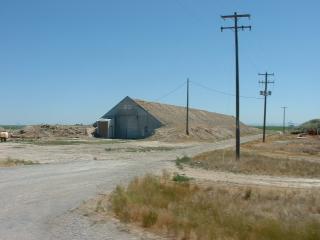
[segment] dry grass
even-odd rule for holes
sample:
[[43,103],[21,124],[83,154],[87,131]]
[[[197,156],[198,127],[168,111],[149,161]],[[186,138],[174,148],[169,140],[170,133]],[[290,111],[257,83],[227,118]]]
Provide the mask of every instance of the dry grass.
[[256,152],[248,151],[242,151],[241,157],[241,161],[235,161],[235,157],[234,150],[230,149],[225,150],[220,150],[209,152],[203,153],[195,157],[191,161],[191,158],[189,162],[190,165],[199,167],[210,170],[227,171],[236,173],[253,174],[259,174],[277,176],[288,176],[301,177],[320,178],[320,162],[314,162],[302,160],[291,160],[287,158],[276,157],[269,157],[265,155],[262,155]]
[[9,157],[7,159],[3,160],[0,159],[0,167],[13,167],[21,165],[31,165],[38,164],[38,163],[31,161],[27,160],[13,159]]
[[243,144],[242,147],[244,149],[253,151],[257,151],[260,153],[276,156],[295,157],[301,157],[299,158],[308,157],[313,157],[311,158],[320,157],[320,136],[307,136],[304,138],[299,138],[295,135],[274,135],[272,136],[268,136],[266,143],[262,143],[261,140],[247,143]]
[[[263,239],[284,240],[306,239],[313,240],[320,239],[320,190],[294,190],[255,188],[215,185],[211,187],[203,188],[187,182],[174,182],[168,174],[164,174],[161,178],[151,175],[135,179],[126,187],[118,186],[113,192],[110,197],[112,212],[123,222],[134,223],[160,234],[164,234],[174,239],[197,239],[201,240],[218,239],[240,240]],[[107,208],[100,201],[96,209],[97,212],[104,213]]]

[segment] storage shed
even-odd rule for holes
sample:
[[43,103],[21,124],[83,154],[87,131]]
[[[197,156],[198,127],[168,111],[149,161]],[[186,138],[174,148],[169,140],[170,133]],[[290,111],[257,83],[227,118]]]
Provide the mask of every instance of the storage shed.
[[[154,140],[170,141],[189,140],[205,140],[214,141],[234,137],[235,129],[235,117],[192,108],[189,109],[189,135],[185,135],[186,119],[186,109],[185,107],[147,101],[125,97],[124,99],[103,116],[96,123],[98,136],[106,138],[131,139],[138,139],[150,137]],[[241,134],[245,135],[250,134],[259,133],[259,130],[247,126],[241,123]]]
[[153,134],[156,129],[162,126],[162,123],[154,117],[154,116],[141,106],[134,100],[129,97],[126,97],[99,120],[96,122],[98,136],[105,138],[130,139],[139,139],[147,137]]

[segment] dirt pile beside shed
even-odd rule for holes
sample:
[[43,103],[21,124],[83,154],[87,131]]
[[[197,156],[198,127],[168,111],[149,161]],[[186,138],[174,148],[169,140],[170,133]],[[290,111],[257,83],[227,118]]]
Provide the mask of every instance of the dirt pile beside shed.
[[47,139],[54,138],[87,138],[93,136],[91,135],[94,129],[90,126],[84,125],[54,125],[44,124],[42,125],[30,125],[18,130],[16,130],[11,133],[13,138],[24,139],[32,139],[49,138]]

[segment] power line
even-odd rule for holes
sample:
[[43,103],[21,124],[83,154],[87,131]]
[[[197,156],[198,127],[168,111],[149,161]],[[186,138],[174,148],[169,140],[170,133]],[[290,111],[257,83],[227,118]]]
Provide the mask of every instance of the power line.
[[266,123],[266,117],[267,101],[267,97],[271,95],[271,91],[268,91],[268,84],[274,83],[274,81],[268,81],[268,77],[270,76],[274,76],[274,73],[271,74],[267,72],[263,74],[258,73],[260,74],[257,75],[261,76],[265,76],[265,80],[263,81],[259,81],[259,83],[264,84],[265,89],[263,90],[265,91],[260,91],[260,95],[264,96],[264,114],[263,131],[263,142],[265,142]]
[[235,50],[236,80],[236,160],[240,160],[240,98],[240,93],[239,88],[240,90],[239,75],[239,61],[238,40],[238,31],[239,29],[243,31],[247,29],[251,30],[251,26],[238,26],[238,22],[239,18],[250,18],[250,14],[237,14],[237,12],[236,11],[233,15],[229,15],[221,16],[223,20],[229,19],[233,19],[234,21],[234,26],[230,27],[221,27],[221,31],[228,29],[230,30],[234,30],[235,36]]
[[191,83],[197,86],[207,90],[213,92],[224,95],[229,96],[234,96],[236,95],[225,92],[215,89],[211,88],[199,83],[192,81],[191,82]]
[[[190,82],[197,86],[212,92],[218,93],[223,95],[235,97],[237,95],[230,93],[219,90],[211,88],[197,82],[191,81]],[[240,98],[253,99],[262,100],[263,98],[256,97],[250,96],[245,96],[241,95]]]
[[[198,82],[193,81],[189,80],[189,85],[192,84],[199,87],[211,92],[214,92],[222,95],[234,97],[237,95],[230,93],[226,92],[212,88]],[[175,88],[158,98],[154,99],[154,101],[158,101],[163,99],[169,96],[179,90],[187,84],[187,81],[183,82]],[[263,98],[256,97],[250,96],[240,96],[240,98],[251,99],[262,100]]]
[[[259,69],[258,65],[257,65],[255,60],[254,59],[251,54],[248,53],[250,52],[244,52],[244,53],[247,57],[248,61],[251,65],[251,66],[254,70],[255,71],[260,71],[257,69]],[[256,57],[255,59],[257,59]]]
[[156,102],[165,98],[177,91],[183,87],[186,83],[186,81],[184,81],[184,82],[169,92],[158,98],[153,101],[157,101]]

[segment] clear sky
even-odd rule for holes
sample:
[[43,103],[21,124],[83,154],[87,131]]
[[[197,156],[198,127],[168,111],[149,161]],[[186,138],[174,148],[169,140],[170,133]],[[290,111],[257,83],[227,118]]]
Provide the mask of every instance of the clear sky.
[[[260,1],[234,0],[29,0],[0,0],[0,85],[1,93],[0,110],[0,124],[71,123],[91,123],[101,116],[125,96],[180,105],[185,105],[185,88],[181,88],[164,98],[160,98],[181,85],[188,77],[195,83],[191,84],[191,106],[216,112],[234,115],[235,109],[235,100],[233,96],[227,96],[199,87],[199,84],[228,93],[235,93],[234,48],[234,36],[232,31],[219,32],[221,26],[232,26],[233,22],[221,20],[220,15],[231,14],[235,11],[252,15],[251,20],[243,19],[239,24],[252,25],[252,31],[240,32],[240,67],[241,95],[259,97],[260,87],[258,81],[263,79],[257,73],[267,71],[275,73],[274,86],[269,85],[273,92],[268,102],[268,124],[277,124],[282,122],[282,106],[288,106],[287,120],[297,124],[313,118],[320,118],[319,107],[320,98],[319,59],[320,53],[319,0],[266,0]],[[250,124],[261,124],[263,116],[263,101],[258,99],[241,99],[241,121]]]

